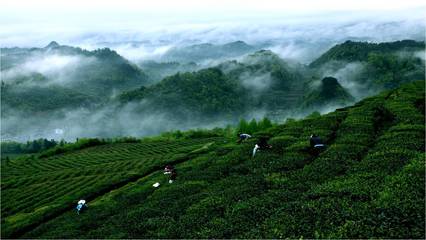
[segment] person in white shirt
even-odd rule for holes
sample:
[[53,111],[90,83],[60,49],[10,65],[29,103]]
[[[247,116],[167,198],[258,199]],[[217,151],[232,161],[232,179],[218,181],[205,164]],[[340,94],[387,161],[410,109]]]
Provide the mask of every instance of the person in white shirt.
[[238,139],[237,143],[241,143],[246,140],[252,137],[251,135],[244,133],[238,133],[239,141]]

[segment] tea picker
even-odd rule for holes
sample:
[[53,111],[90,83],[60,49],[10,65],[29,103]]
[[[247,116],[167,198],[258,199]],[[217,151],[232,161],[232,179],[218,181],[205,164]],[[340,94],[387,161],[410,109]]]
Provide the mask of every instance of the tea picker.
[[253,157],[255,156],[256,152],[260,150],[265,150],[270,149],[273,147],[267,143],[267,142],[269,138],[265,137],[260,137],[257,143],[253,149],[252,156]]
[[83,209],[87,208],[87,205],[85,200],[79,200],[77,205],[76,208],[78,214],[80,214],[80,213]]
[[311,148],[316,149],[321,149],[325,148],[325,146],[321,138],[315,134],[312,134],[310,137],[310,144]]
[[252,137],[251,135],[244,133],[239,133],[237,134],[239,138],[239,141],[238,139],[237,143],[241,143],[246,140]]
[[[170,185],[172,183],[176,180],[177,174],[176,169],[171,165],[166,165],[166,167],[164,169],[164,175],[170,175],[168,183],[169,181]],[[161,185],[159,184],[161,183],[157,182],[152,185],[155,188],[157,188]]]
[[169,182],[170,183],[174,183],[172,182],[176,180],[177,174],[176,169],[171,165],[167,165],[164,170],[164,173],[165,175],[168,174],[170,175]]

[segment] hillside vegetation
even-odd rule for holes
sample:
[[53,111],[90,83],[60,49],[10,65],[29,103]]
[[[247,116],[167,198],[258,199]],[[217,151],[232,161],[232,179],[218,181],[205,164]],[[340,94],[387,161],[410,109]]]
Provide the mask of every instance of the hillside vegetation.
[[179,73],[164,79],[159,83],[148,87],[142,87],[134,91],[125,92],[119,96],[119,100],[123,103],[130,101],[138,101],[145,100],[150,102],[143,110],[150,112],[167,112],[175,118],[184,118],[189,116],[191,118],[203,116],[208,119],[212,119],[216,116],[223,114],[233,114],[238,115],[245,109],[244,98],[245,96],[242,88],[222,73],[219,69],[214,68],[210,68],[191,73]]
[[[176,129],[224,126],[237,123],[241,118],[249,119],[266,117],[276,122],[288,116],[306,116],[310,111],[326,112],[350,105],[366,97],[374,95],[384,90],[397,88],[402,84],[422,79],[425,75],[424,60],[424,42],[406,40],[397,42],[379,43],[357,42],[348,41],[334,46],[309,65],[303,64],[270,50],[260,50],[259,46],[252,46],[240,41],[219,45],[209,43],[185,46],[176,46],[168,50],[163,57],[152,61],[137,61],[133,63],[107,48],[90,51],[53,42],[43,48],[1,48],[2,74],[1,88],[2,116],[1,134],[3,140],[22,141],[44,138],[64,139],[68,141],[83,137],[115,138],[130,135],[141,137]],[[337,80],[325,85],[323,80],[332,78]],[[64,134],[56,134],[56,128]]]
[[[166,112],[180,119],[189,115],[212,120],[212,112],[221,119],[226,118],[235,122],[240,118],[257,111],[265,112],[267,116],[276,119],[291,115],[299,115],[304,112],[314,109],[321,109],[346,106],[360,99],[383,90],[395,88],[402,84],[424,78],[424,63],[419,54],[424,52],[424,43],[411,40],[382,43],[354,42],[350,41],[334,46],[309,65],[300,64],[285,60],[270,50],[261,50],[245,55],[237,60],[229,60],[212,67],[195,71],[196,67],[186,69],[191,72],[173,74],[154,84],[129,91],[123,91],[118,98],[122,104],[131,102],[139,105],[142,110]],[[191,47],[195,49],[206,48],[210,44]],[[326,79],[336,79],[331,82]]]
[[16,112],[34,113],[43,112],[50,112],[62,109],[74,109],[90,107],[108,99],[110,94],[117,91],[129,90],[147,83],[147,77],[144,72],[115,52],[107,48],[89,51],[74,47],[60,45],[56,42],[52,42],[44,48],[2,48],[1,62],[2,80],[1,87],[2,113],[8,116]]
[[[125,91],[118,96],[119,101],[124,104],[131,102],[139,105],[141,110],[148,112],[166,112],[179,120],[188,116],[192,119],[197,118],[209,121],[229,119],[235,122],[240,118],[254,111],[276,112],[282,110],[293,110],[302,102],[304,77],[297,69],[293,69],[277,55],[269,51],[262,50],[249,55],[240,62],[234,61],[227,61],[215,67],[203,69],[195,72],[178,73],[165,78],[158,83],[131,91]],[[340,95],[333,100],[340,100]]]
[[424,50],[425,47],[424,42],[419,42],[412,40],[407,40],[391,42],[377,43],[359,42],[349,41],[349,40],[341,44],[337,44],[310,64],[311,67],[316,67],[326,63],[327,62],[332,60],[349,61],[366,61],[370,54],[387,54],[405,51],[417,51]]
[[[424,78],[425,74],[424,63],[424,57],[425,43],[411,40],[377,43],[359,42],[347,41],[341,44],[337,44],[308,65],[317,74],[321,75],[327,72],[334,72],[337,76],[339,72],[351,72],[353,83],[363,86],[366,91],[373,89],[375,90],[395,88],[402,84]],[[351,78],[351,76],[346,76],[346,78]]]
[[327,77],[322,79],[321,84],[318,90],[311,91],[304,99],[304,107],[307,108],[311,107],[311,108],[315,109],[315,107],[327,106],[327,104],[335,105],[339,106],[340,105],[347,105],[350,103],[355,101],[353,96],[347,92],[347,90],[342,87],[335,78],[331,77]]
[[[272,149],[259,152],[251,159],[251,151],[255,143],[255,139],[239,144],[222,130],[211,131],[207,134],[180,134],[173,137],[110,143],[43,157],[39,155],[2,161],[1,237],[32,238],[425,238],[425,232],[425,125],[425,110],[424,81],[419,81],[363,100],[355,105],[324,115],[314,114],[303,120],[287,120],[285,124],[277,125],[253,135],[269,135]],[[312,132],[320,135],[328,145],[325,151],[315,155],[309,149],[309,136]],[[170,163],[174,164],[178,172],[177,181],[170,185],[162,172],[163,166]],[[88,210],[77,216],[73,208],[79,199],[88,199]],[[160,188],[151,187],[156,182],[160,182]]]

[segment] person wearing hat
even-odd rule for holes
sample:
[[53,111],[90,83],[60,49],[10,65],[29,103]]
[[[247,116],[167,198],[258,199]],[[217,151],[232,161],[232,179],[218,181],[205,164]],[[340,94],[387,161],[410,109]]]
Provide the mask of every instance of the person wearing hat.
[[81,211],[85,208],[87,208],[87,205],[85,200],[79,200],[78,202],[78,206],[77,204],[76,208],[78,215],[80,212]]
[[237,134],[239,138],[240,139],[236,142],[238,143],[242,143],[243,141],[248,139],[252,137],[251,135],[244,133],[239,133]]
[[325,147],[325,146],[321,138],[315,134],[312,134],[310,137],[310,144],[311,148],[320,149]]

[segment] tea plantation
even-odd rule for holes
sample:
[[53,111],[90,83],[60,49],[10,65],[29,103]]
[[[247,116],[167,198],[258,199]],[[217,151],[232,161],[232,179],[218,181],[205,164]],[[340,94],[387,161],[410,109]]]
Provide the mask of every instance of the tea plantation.
[[[314,115],[299,121],[291,120],[253,135],[269,135],[272,149],[258,152],[253,159],[250,155],[256,139],[237,144],[236,139],[224,136],[196,137],[189,139],[144,139],[140,141],[104,144],[58,154],[18,158],[1,162],[1,238],[425,238],[425,95],[424,80],[406,85],[325,115]],[[309,149],[309,137],[314,132],[325,140],[327,148],[318,155]],[[161,169],[168,163],[174,164],[178,172],[177,180],[170,185]],[[73,210],[78,199],[88,200],[88,209],[79,215]],[[151,186],[157,182],[161,184],[157,189]]]

